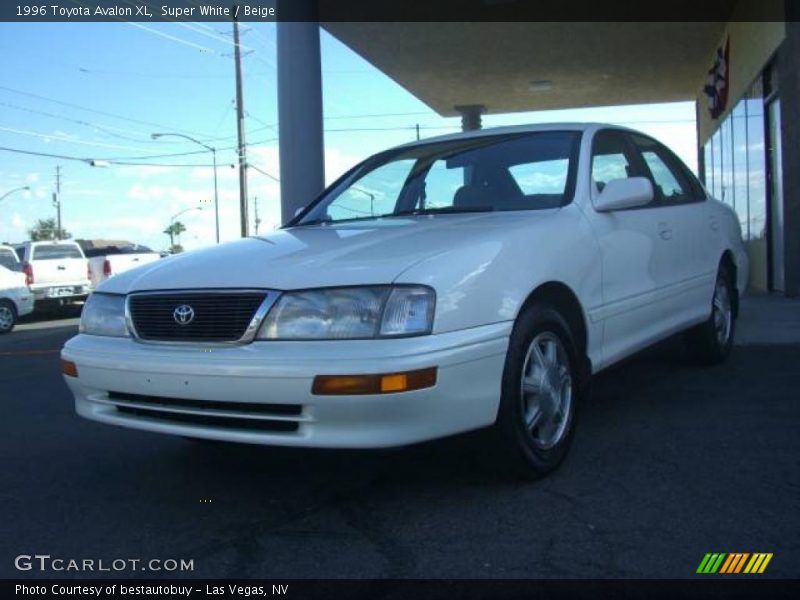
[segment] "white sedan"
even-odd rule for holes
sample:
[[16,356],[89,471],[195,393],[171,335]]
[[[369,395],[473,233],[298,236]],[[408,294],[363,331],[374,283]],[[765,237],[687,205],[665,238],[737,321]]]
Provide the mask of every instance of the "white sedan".
[[126,272],[103,283],[84,308],[79,334],[62,349],[63,370],[81,416],[104,423],[194,438],[286,446],[372,448],[404,445],[491,426],[498,464],[535,478],[553,469],[564,458],[574,434],[575,413],[592,375],[649,345],[683,330],[696,359],[709,363],[723,361],[731,351],[740,292],[745,288],[748,265],[736,214],[708,194],[691,172],[663,145],[640,133],[606,125],[561,124],[482,130],[427,140],[385,151],[354,167],[280,231],[177,256]]

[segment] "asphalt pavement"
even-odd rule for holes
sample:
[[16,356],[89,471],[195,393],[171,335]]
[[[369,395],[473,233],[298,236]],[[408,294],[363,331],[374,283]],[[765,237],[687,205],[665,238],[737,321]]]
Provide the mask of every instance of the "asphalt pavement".
[[[674,339],[596,377],[592,399],[581,407],[574,447],[560,470],[540,482],[525,483],[502,480],[480,460],[482,436],[472,434],[404,449],[377,452],[321,451],[212,444],[95,424],[76,417],[59,369],[58,350],[76,330],[75,319],[19,329],[0,339],[0,455],[4,469],[0,494],[0,577],[80,577],[109,575],[102,573],[16,571],[13,558],[22,554],[43,554],[68,559],[191,559],[195,570],[170,576],[221,578],[434,577],[438,578],[525,577],[692,577],[706,552],[774,552],[764,577],[797,577],[800,573],[800,345],[739,345],[726,365],[706,369],[688,366],[680,342]],[[110,575],[158,577],[161,573],[124,571]]]

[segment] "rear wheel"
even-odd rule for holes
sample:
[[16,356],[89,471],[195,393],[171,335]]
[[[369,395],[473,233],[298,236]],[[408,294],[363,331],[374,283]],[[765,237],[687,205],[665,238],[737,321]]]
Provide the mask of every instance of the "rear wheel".
[[0,334],[6,334],[12,331],[16,323],[17,317],[16,310],[14,304],[8,300],[0,300]]
[[736,323],[733,307],[734,298],[736,293],[732,275],[727,267],[722,266],[718,273],[712,300],[711,313],[708,320],[686,332],[685,341],[689,351],[697,362],[701,364],[717,364],[726,360],[732,350]]
[[581,391],[577,375],[578,357],[573,337],[565,320],[557,311],[547,305],[536,304],[529,307],[519,318],[512,333],[503,376],[501,401],[495,428],[498,466],[514,474],[528,478],[538,478],[555,469],[566,455],[573,437],[576,407]]

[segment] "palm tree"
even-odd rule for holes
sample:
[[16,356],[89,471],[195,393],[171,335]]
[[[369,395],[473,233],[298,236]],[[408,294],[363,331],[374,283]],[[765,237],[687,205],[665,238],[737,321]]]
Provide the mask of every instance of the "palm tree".
[[177,237],[178,246],[180,243],[180,234],[186,231],[186,227],[181,221],[175,221],[162,232],[170,237],[170,247],[172,248],[176,246],[175,241]]

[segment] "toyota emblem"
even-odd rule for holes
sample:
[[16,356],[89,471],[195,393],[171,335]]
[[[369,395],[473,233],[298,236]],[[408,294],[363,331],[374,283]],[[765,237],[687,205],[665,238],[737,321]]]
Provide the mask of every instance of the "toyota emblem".
[[187,325],[192,322],[195,316],[195,312],[193,308],[188,305],[184,304],[176,307],[173,312],[173,318],[176,323],[180,325]]

